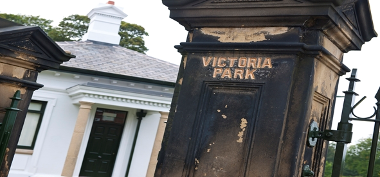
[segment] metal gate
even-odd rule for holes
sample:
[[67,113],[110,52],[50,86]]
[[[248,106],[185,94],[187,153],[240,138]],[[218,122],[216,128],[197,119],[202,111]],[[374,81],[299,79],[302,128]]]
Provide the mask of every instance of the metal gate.
[[[372,177],[374,169],[375,158],[377,147],[379,134],[380,116],[380,87],[375,96],[377,100],[376,107],[374,107],[374,112],[371,116],[367,117],[360,117],[355,115],[354,111],[357,106],[367,97],[365,96],[361,99],[353,106],[353,97],[358,94],[354,90],[355,82],[361,81],[356,78],[357,69],[353,69],[350,78],[346,78],[350,81],[348,90],[343,93],[345,93],[342,113],[340,123],[339,121],[337,130],[331,130],[319,131],[318,125],[316,122],[312,122],[309,129],[308,142],[310,146],[314,146],[316,143],[318,138],[329,141],[335,141],[336,143],[335,155],[333,165],[332,177],[338,177],[342,176],[342,174],[345,157],[344,157],[346,149],[347,144],[351,143],[352,135],[352,130],[353,124],[349,121],[367,121],[374,122],[374,129],[368,168],[367,177]],[[315,174],[309,169],[304,169],[303,176],[312,176]]]

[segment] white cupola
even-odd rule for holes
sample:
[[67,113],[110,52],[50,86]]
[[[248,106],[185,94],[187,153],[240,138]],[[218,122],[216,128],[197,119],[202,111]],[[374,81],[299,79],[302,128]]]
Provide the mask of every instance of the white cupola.
[[87,33],[83,36],[82,40],[87,41],[85,40],[89,40],[119,45],[120,38],[119,34],[118,34],[121,22],[127,15],[123,12],[121,7],[114,6],[114,2],[109,0],[107,4],[100,4],[95,8],[90,11],[87,15],[90,19],[89,27]]

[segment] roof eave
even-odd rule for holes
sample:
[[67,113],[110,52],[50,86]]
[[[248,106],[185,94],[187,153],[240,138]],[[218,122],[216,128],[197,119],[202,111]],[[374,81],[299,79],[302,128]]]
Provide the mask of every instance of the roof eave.
[[77,74],[87,75],[105,77],[115,79],[119,79],[125,81],[131,81],[139,83],[148,83],[152,85],[168,86],[173,87],[174,87],[176,83],[175,82],[171,82],[158,80],[143,78],[133,76],[129,76],[111,73],[104,72],[91,70],[78,68],[71,67],[65,66],[61,66],[57,69],[53,69],[53,70],[60,71]]
[[[61,63],[68,61],[76,56],[65,52],[62,48],[57,45],[40,27],[28,26],[23,26],[19,24],[15,23],[10,23],[8,20],[2,19],[0,22],[5,22],[9,25],[0,28],[0,39],[4,39],[0,43],[0,48],[4,48],[4,52],[2,55],[10,57],[17,58],[17,53],[22,53],[28,56],[36,58],[38,60],[30,60],[31,63],[35,63],[39,65],[41,69],[58,68]],[[16,46],[12,44],[14,42],[25,42]],[[40,51],[43,53],[35,52],[33,51]],[[28,42],[32,44],[34,45],[28,45]]]

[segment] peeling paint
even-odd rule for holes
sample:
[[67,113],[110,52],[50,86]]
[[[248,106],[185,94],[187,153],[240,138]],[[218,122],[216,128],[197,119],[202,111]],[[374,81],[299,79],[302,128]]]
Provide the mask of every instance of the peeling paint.
[[225,120],[227,117],[227,116],[223,114],[222,116]]
[[11,89],[13,89],[12,93],[14,93],[18,90],[20,90],[20,94],[22,95],[26,93],[26,88],[18,88],[14,87]]
[[195,170],[199,169],[198,168],[198,166],[197,166],[199,163],[199,161],[196,157],[195,160]]
[[188,33],[189,37],[189,42],[191,43],[193,39],[193,32],[190,32]]
[[183,62],[184,69],[186,69],[187,57],[188,56],[185,56]]
[[333,55],[341,62],[342,58],[343,59],[342,55],[343,57],[343,52],[332,42],[326,37],[323,37],[322,41],[323,43],[323,47],[327,50]]
[[[4,171],[1,171],[1,173],[0,177],[4,177],[8,176],[9,171],[8,156],[10,150],[8,149],[10,148],[6,148],[4,160],[5,164],[4,165],[4,169],[5,167]],[[4,172],[6,173],[3,173]]]
[[217,112],[221,112],[222,111],[218,109]]
[[241,130],[238,134],[239,139],[237,141],[238,143],[242,143],[243,141],[243,137],[246,126],[247,128],[247,123],[248,123],[246,119],[244,118],[242,118],[241,121],[240,128]]
[[20,79],[23,79],[25,72],[26,74],[26,69],[21,67],[11,65],[0,63],[0,75],[4,75]]
[[198,170],[198,166],[197,165],[199,164],[199,160],[196,158],[195,159],[195,163],[194,161],[195,165],[195,170]]
[[211,149],[207,149],[207,152],[210,152]]
[[29,60],[29,59],[33,60],[37,60],[37,58],[36,57],[27,55],[23,53],[17,52],[14,53],[18,56],[15,57],[18,58],[25,60]]
[[289,31],[291,29],[287,27],[257,27],[255,28],[202,28],[201,30],[203,34],[214,36],[219,38],[218,41],[223,42],[227,42],[231,43],[238,42],[256,42],[269,40],[266,36],[273,35],[278,35],[283,34]]
[[19,79],[23,79],[24,75],[26,71],[24,68],[18,67],[13,67],[13,71],[12,76]]
[[225,108],[227,108],[227,105],[225,105]]
[[183,78],[181,78],[180,80],[179,78],[178,84],[181,85],[182,85]]

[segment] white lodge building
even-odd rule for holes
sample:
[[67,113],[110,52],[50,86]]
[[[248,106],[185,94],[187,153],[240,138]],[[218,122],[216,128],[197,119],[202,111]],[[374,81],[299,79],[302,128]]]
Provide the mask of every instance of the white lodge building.
[[[120,177],[125,176],[128,170],[128,177],[152,177],[157,162],[157,158],[173,93],[178,70],[178,66],[119,46],[120,37],[117,33],[122,19],[128,16],[119,8],[111,4],[104,4],[91,11],[88,15],[91,19],[89,28],[82,41],[57,42],[63,49],[77,56],[65,63],[57,70],[44,71],[39,74],[37,82],[45,86],[39,90],[35,91],[32,100],[11,168],[9,177],[100,176],[107,176]],[[142,112],[147,114],[136,114]]]

